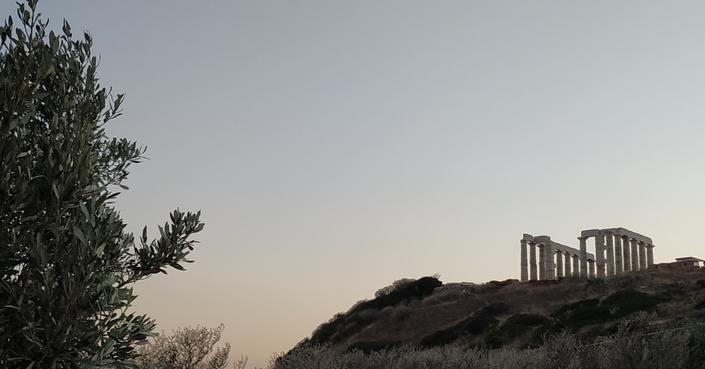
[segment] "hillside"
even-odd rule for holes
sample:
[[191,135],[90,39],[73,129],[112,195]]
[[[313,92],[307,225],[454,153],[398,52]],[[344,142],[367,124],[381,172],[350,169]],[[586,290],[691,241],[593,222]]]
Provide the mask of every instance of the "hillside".
[[336,316],[316,329],[311,336],[297,346],[326,345],[339,352],[357,349],[367,352],[388,348],[410,345],[422,348],[443,347],[452,344],[477,348],[494,348],[505,347],[522,348],[539,346],[550,333],[569,332],[582,341],[590,341],[613,333],[626,321],[642,330],[658,330],[679,325],[705,322],[705,270],[677,268],[673,269],[656,269],[603,280],[586,280],[567,278],[557,281],[540,281],[521,283],[515,280],[494,281],[483,284],[461,283],[443,284],[435,278],[428,277],[400,286],[388,293],[371,300],[358,303],[347,312]]

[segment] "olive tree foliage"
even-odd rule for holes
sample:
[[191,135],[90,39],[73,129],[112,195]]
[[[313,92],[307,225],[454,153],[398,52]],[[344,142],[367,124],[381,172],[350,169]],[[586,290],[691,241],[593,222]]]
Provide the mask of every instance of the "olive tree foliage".
[[[224,369],[227,365],[231,346],[227,343],[220,347],[216,347],[225,328],[222,324],[215,328],[198,327],[181,328],[173,331],[171,335],[159,335],[151,339],[149,345],[141,346],[138,350],[140,356],[138,362],[144,369]],[[244,358],[234,363],[236,369],[245,367],[247,360]]]
[[135,343],[144,342],[156,326],[152,319],[131,312],[130,307],[135,298],[132,288],[136,282],[172,267],[181,270],[195,244],[191,236],[203,229],[199,213],[173,211],[156,239],[148,238],[146,226],[138,240],[126,230],[126,225],[114,207],[118,186],[124,189],[129,167],[143,159],[144,148],[126,139],[110,138],[106,133],[106,124],[121,114],[122,95],[114,95],[100,84],[96,74],[98,60],[91,52],[92,40],[89,34],[74,38],[70,25],[64,21],[61,32],[50,31],[46,20],[37,12],[37,0],[28,0],[17,6],[17,17],[9,17],[0,28],[0,368],[134,368]]

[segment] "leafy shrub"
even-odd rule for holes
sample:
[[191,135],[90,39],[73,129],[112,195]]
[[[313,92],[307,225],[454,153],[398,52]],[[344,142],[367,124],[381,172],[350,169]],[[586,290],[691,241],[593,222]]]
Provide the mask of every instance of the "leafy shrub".
[[702,299],[694,305],[694,309],[701,310],[705,309],[705,299]]
[[313,333],[310,339],[304,342],[310,344],[323,344],[340,342],[342,339],[358,332],[377,319],[380,315],[372,312],[378,312],[390,307],[394,307],[404,302],[420,299],[431,294],[435,288],[440,287],[442,284],[439,280],[433,277],[425,277],[408,283],[399,283],[396,288],[369,301],[362,301],[358,303],[345,314],[337,314],[334,318],[318,327]]
[[556,324],[552,329],[557,332],[563,329],[568,329],[575,330],[585,326],[605,321],[610,319],[610,312],[607,308],[600,306],[599,299],[585,299],[571,304],[565,305],[552,315],[556,318]]
[[545,325],[549,323],[550,319],[545,316],[537,314],[516,314],[507,319],[498,327],[489,332],[485,340],[488,346],[492,348],[498,348],[514,341],[521,336],[525,335],[531,331],[536,327]]
[[509,305],[502,303],[495,303],[486,306],[472,314],[470,317],[449,328],[435,332],[421,340],[420,346],[425,347],[432,347],[450,344],[462,337],[472,335],[478,335],[496,326],[499,322],[496,316],[509,310]]
[[375,297],[379,297],[387,295],[396,290],[400,288],[408,285],[416,281],[416,279],[407,278],[403,278],[395,281],[390,285],[380,289],[375,292]]
[[607,309],[611,312],[612,317],[617,318],[622,317],[637,311],[648,311],[652,309],[660,303],[669,300],[666,297],[657,295],[650,294],[633,290],[623,290],[613,293],[602,301],[601,306]]
[[601,301],[597,298],[581,300],[574,303],[565,305],[551,315],[557,320],[549,331],[555,333],[564,329],[568,329],[573,331],[589,325],[597,325],[602,323],[613,322],[618,319],[639,311],[650,311],[659,304],[668,300],[666,296],[650,294],[629,289],[615,292]]
[[695,282],[696,287],[700,289],[705,289],[705,279],[700,279]]
[[480,286],[480,290],[485,293],[491,293],[496,292],[505,287],[515,283],[519,283],[519,281],[515,279],[507,279],[509,280],[499,281],[494,280],[486,283]]
[[424,277],[409,283],[400,285],[397,289],[392,290],[388,294],[382,295],[370,301],[365,302],[359,305],[353,312],[370,308],[381,309],[388,306],[394,306],[403,301],[413,299],[420,299],[432,293],[434,289],[441,286],[442,284],[438,279],[431,277]]

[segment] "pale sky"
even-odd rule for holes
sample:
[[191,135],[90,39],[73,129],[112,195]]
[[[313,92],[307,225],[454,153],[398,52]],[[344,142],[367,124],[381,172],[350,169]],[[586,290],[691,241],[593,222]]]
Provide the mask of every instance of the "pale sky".
[[[148,224],[153,235],[173,208],[202,210],[206,226],[188,271],[155,277],[137,286],[136,311],[156,317],[161,331],[183,326],[225,324],[233,356],[249,355],[251,363],[262,366],[271,353],[285,351],[310,334],[316,326],[397,279],[441,273],[443,282],[519,278],[519,240],[523,233],[547,234],[560,243],[576,246],[580,229],[625,227],[654,239],[656,263],[687,255],[705,256],[701,243],[705,217],[705,4],[700,1],[278,1],[151,1],[42,0],[40,6],[58,28],[65,17],[76,32],[90,30],[102,59],[99,73],[104,84],[127,94],[124,117],[114,122],[110,132],[147,144],[149,160],[134,168],[118,206],[133,232]],[[4,0],[0,8],[5,15],[14,9],[14,1]]]

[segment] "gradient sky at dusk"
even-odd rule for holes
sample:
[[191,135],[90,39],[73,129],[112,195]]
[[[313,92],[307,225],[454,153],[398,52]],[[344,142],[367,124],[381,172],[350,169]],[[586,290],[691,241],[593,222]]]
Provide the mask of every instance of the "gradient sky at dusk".
[[[554,240],[575,246],[580,229],[624,226],[654,239],[656,263],[684,255],[705,256],[702,245],[705,211],[705,3],[698,1],[278,1],[151,1],[42,0],[39,6],[57,28],[66,17],[76,32],[90,30],[101,58],[102,83],[127,94],[124,117],[114,122],[110,132],[147,144],[149,160],[135,167],[117,206],[134,232],[149,224],[152,234],[173,208],[202,210],[206,226],[189,271],[154,277],[138,286],[137,310],[155,317],[163,330],[190,325],[226,325],[225,339],[233,345],[232,355],[246,354],[260,366],[272,352],[288,350],[322,322],[397,279],[440,273],[445,282],[518,278],[521,233],[550,234]],[[2,1],[2,14],[13,12],[14,1]]]

